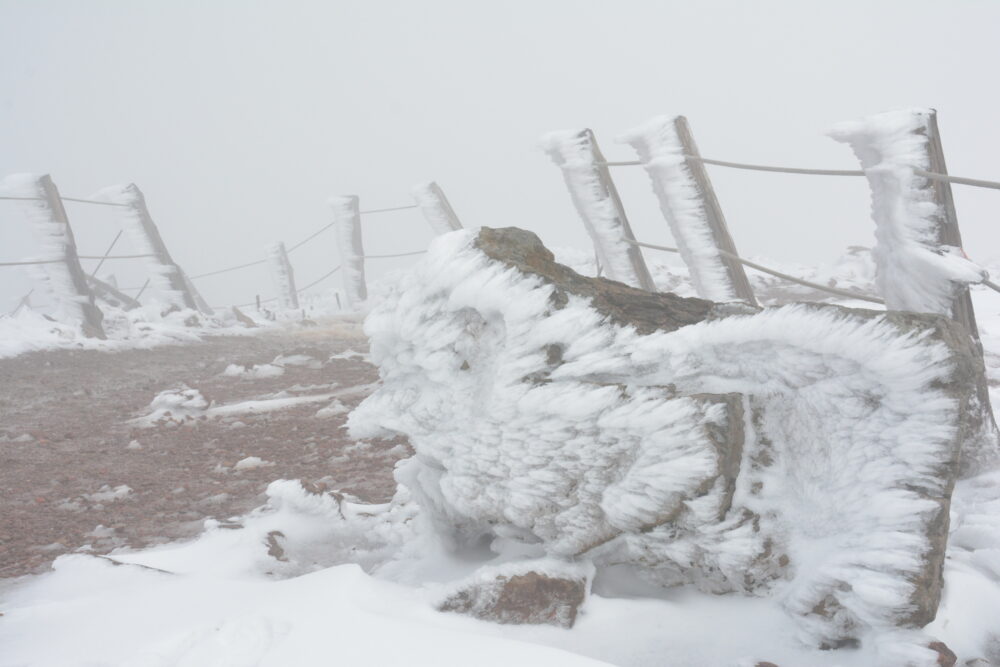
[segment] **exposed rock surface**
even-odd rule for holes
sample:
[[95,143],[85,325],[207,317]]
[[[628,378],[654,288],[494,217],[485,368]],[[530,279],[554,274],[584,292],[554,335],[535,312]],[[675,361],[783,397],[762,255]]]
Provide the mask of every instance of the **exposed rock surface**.
[[465,613],[480,619],[503,624],[548,624],[566,628],[572,627],[588,593],[590,574],[586,568],[567,566],[556,572],[536,571],[529,563],[526,568],[485,568],[439,603],[438,610]]
[[425,261],[375,308],[365,324],[384,384],[352,414],[349,424],[355,437],[403,432],[417,452],[396,474],[454,547],[488,541],[500,552],[516,543],[522,552],[633,567],[639,575],[659,585],[691,584],[713,593],[775,594],[800,623],[804,640],[828,647],[850,646],[870,627],[920,627],[933,620],[940,597],[950,497],[963,454],[980,461],[995,455],[996,439],[975,395],[983,366],[967,336],[946,317],[801,304],[765,309],[645,292],[612,281],[584,277],[557,263],[535,235],[520,229],[485,229],[439,237]]

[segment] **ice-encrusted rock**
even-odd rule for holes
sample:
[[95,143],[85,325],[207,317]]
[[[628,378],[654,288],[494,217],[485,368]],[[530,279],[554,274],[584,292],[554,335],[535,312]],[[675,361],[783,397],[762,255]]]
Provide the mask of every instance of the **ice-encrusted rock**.
[[933,619],[938,605],[951,495],[964,445],[997,447],[983,432],[975,386],[983,368],[968,337],[946,317],[905,312],[886,313],[810,303],[765,309],[643,292],[609,280],[585,278],[558,264],[534,235],[521,229],[486,229],[440,236],[413,273],[383,294],[365,324],[383,385],[350,416],[349,425],[356,438],[400,432],[408,436],[417,455],[398,469],[397,478],[453,544],[479,544],[487,537],[499,552],[515,541],[548,556],[627,566],[661,585],[692,584],[706,591],[774,595],[799,621],[803,639],[816,645],[841,646],[873,629],[921,627]]
[[463,613],[485,620],[503,624],[548,624],[568,628],[574,625],[579,609],[585,602],[593,573],[593,566],[545,561],[539,562],[529,561],[482,568],[467,580],[460,583],[437,604],[438,610]]

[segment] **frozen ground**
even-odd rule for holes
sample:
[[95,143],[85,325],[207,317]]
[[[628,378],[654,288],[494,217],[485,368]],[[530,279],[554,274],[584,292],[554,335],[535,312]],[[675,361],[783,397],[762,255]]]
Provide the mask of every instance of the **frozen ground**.
[[[30,353],[0,361],[0,491],[4,505],[0,517],[0,577],[10,577],[46,570],[54,557],[71,552],[105,553],[120,546],[139,547],[198,534],[206,517],[227,517],[246,512],[261,503],[263,491],[269,481],[282,477],[329,484],[375,502],[392,495],[391,462],[405,454],[405,447],[388,452],[396,443],[356,446],[340,431],[347,412],[366,394],[377,373],[359,356],[344,352],[366,348],[355,326],[329,323],[315,328],[279,328],[245,336],[210,337],[199,343],[114,352],[59,350]],[[170,403],[186,386],[212,405],[188,410]]]
[[[682,587],[649,597],[649,589],[627,581],[598,581],[574,629],[494,625],[432,610],[449,580],[469,574],[476,564],[429,551],[431,557],[404,559],[373,573],[343,561],[365,561],[377,535],[347,530],[344,516],[356,519],[368,510],[309,492],[324,487],[349,492],[363,502],[382,502],[392,493],[391,466],[408,451],[398,442],[351,443],[339,428],[375,377],[373,368],[345,350],[363,350],[365,342],[341,327],[276,331],[115,353],[59,350],[2,360],[0,451],[2,565],[5,577],[45,570],[57,555],[52,571],[0,583],[0,666],[29,665],[379,665],[662,665],[749,666],[766,659],[784,667],[877,665],[870,651],[807,652],[791,638],[785,617],[767,601],[737,596],[706,596]],[[1000,511],[995,474],[960,483],[955,496],[944,605],[929,631],[966,659],[1000,659],[1000,646],[981,642],[1000,615],[998,588],[985,582],[1000,580]],[[996,404],[1000,396],[1000,295],[978,288],[974,292]],[[871,290],[866,262],[848,257],[836,270],[792,274]],[[754,287],[769,301],[817,296],[759,280]],[[684,272],[659,266],[653,272],[660,287],[686,292]],[[585,269],[586,253],[560,258]],[[303,480],[317,485],[272,484],[276,479]]]

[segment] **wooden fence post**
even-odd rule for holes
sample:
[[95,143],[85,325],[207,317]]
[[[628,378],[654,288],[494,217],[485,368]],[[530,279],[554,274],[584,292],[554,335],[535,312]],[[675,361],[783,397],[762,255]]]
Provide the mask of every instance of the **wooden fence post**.
[[[877,242],[873,252],[876,263],[876,282],[888,310],[905,310],[949,316],[965,329],[981,358],[983,354],[968,284],[982,281],[986,277],[982,269],[965,258],[950,183],[930,179],[915,172],[919,170],[947,174],[935,109],[888,112],[858,121],[838,124],[831,133],[832,138],[849,144],[862,165],[871,190],[873,216]],[[961,459],[962,475],[967,476],[996,461],[1000,453],[986,375],[984,371],[977,383],[978,410],[973,413],[978,422],[979,436],[964,446]]]
[[964,327],[982,352],[968,284],[982,280],[982,271],[965,258],[950,183],[926,178],[914,173],[914,169],[947,174],[935,109],[886,112],[860,121],[837,124],[831,134],[832,138],[849,144],[863,167],[871,189],[877,243],[873,253],[878,270],[877,283],[888,309],[936,313],[950,316]]
[[153,286],[166,301],[168,305],[176,308],[198,310],[196,299],[184,277],[180,268],[173,260],[158,230],[149,213],[143,194],[135,184],[129,184],[125,186],[114,186],[102,190],[98,195],[122,207],[124,227],[134,246],[140,253],[147,255],[146,260]]
[[703,164],[698,160],[700,156],[685,116],[669,117],[656,117],[640,127],[626,133],[620,140],[629,144],[636,150],[652,182],[652,186],[681,255],[688,267],[692,281],[699,296],[716,301],[740,300],[752,305],[757,305],[752,288],[741,263],[735,258],[738,254],[710,180]]
[[61,262],[43,264],[57,302],[68,316],[81,321],[83,335],[104,340],[106,336],[102,326],[103,314],[95,303],[94,296],[87,283],[87,277],[80,264],[73,233],[57,188],[49,175],[25,176],[22,184],[26,193],[39,199],[31,203],[33,227],[36,236],[46,252],[57,255]]
[[367,291],[364,268],[364,254],[359,204],[359,198],[354,195],[332,197],[329,202],[333,212],[334,223],[341,259],[341,273],[348,310],[357,310],[367,298]]
[[638,246],[630,242],[635,240],[619,195],[598,146],[593,132],[589,129],[548,133],[542,139],[542,146],[553,160],[561,169],[573,202],[592,240],[607,277],[647,291],[656,291],[655,286]]
[[298,296],[295,285],[293,268],[288,258],[284,243],[279,241],[268,247],[268,257],[271,268],[272,277],[278,292],[278,301],[284,309],[299,309],[299,303]]
[[415,186],[411,192],[419,208],[435,234],[442,234],[462,229],[463,227],[461,223],[439,185],[433,181]]

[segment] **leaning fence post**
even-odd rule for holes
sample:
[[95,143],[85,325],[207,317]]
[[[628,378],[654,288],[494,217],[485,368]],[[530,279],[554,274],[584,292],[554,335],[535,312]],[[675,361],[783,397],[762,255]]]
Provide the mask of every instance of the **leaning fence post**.
[[172,258],[158,230],[149,213],[143,194],[134,183],[123,186],[112,186],[101,191],[97,196],[120,205],[124,213],[123,218],[124,227],[134,246],[141,253],[147,255],[146,260],[153,286],[166,301],[169,306],[197,310],[198,306],[195,298],[184,279],[182,271]]
[[36,200],[28,203],[34,233],[44,251],[60,261],[48,262],[43,265],[55,298],[66,316],[81,322],[84,336],[102,339],[107,338],[102,326],[103,314],[97,306],[78,257],[73,233],[57,188],[48,174],[39,176],[25,174],[8,177],[5,183],[21,191],[25,197]]
[[284,309],[299,309],[299,302],[294,279],[294,273],[283,242],[278,242],[268,246],[268,257],[274,282],[277,289],[279,302]]
[[[830,134],[836,140],[848,143],[861,163],[870,187],[877,242],[873,250],[876,267],[876,284],[889,310],[904,310],[944,315],[958,322],[968,333],[980,358],[983,354],[968,284],[984,281],[988,275],[964,255],[950,184],[920,175],[915,170],[946,174],[946,167],[934,109],[917,109],[883,113],[866,119],[838,124]],[[962,474],[970,474],[982,464],[997,459],[997,431],[992,412],[986,376],[982,373],[978,383],[980,437],[962,451]]]
[[620,198],[598,146],[593,132],[589,129],[552,132],[541,138],[543,148],[561,169],[574,204],[593,242],[601,264],[608,278],[649,291],[657,290],[639,248],[631,242],[635,240]]
[[863,120],[837,124],[830,134],[834,139],[849,144],[862,165],[870,187],[877,242],[873,252],[877,267],[876,283],[888,309],[935,313],[950,316],[965,327],[982,352],[968,285],[982,281],[986,276],[980,267],[965,259],[950,183],[932,180],[915,173],[915,169],[945,174],[946,168],[934,109],[918,109],[883,113]]
[[419,208],[435,234],[442,234],[462,229],[463,227],[461,223],[439,185],[434,181],[416,185],[411,192]]
[[629,144],[635,149],[652,182],[653,189],[683,259],[688,267],[692,281],[699,296],[716,301],[740,300],[756,306],[754,293],[741,263],[733,240],[729,232],[722,210],[703,164],[685,116],[670,117],[660,116],[624,134],[619,140]]
[[333,212],[334,223],[341,259],[343,285],[348,309],[356,311],[367,298],[367,290],[364,269],[364,254],[359,206],[359,198],[354,195],[332,197],[329,202]]

